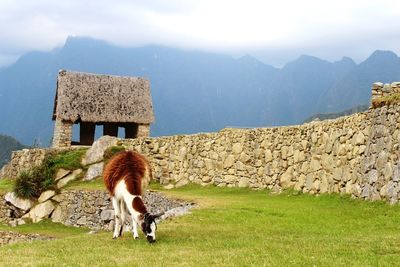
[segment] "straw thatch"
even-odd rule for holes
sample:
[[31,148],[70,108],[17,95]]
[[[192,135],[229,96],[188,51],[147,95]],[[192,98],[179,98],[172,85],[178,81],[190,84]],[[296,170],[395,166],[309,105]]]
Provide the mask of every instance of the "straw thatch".
[[131,122],[141,124],[150,124],[154,119],[149,81],[145,79],[136,77],[127,77],[93,74],[67,71],[61,70],[58,75],[56,96],[54,105],[53,120],[58,119],[74,122],[80,121],[87,122]]

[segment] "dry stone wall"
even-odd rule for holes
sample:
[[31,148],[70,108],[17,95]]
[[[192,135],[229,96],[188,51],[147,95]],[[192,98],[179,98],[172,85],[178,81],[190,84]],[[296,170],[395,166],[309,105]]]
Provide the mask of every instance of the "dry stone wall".
[[[101,229],[106,230],[112,230],[114,226],[114,212],[109,195],[107,192],[99,190],[95,191],[71,190],[63,192],[52,200],[59,204],[56,204],[57,206],[51,215],[52,222],[59,222],[69,226],[86,227],[97,230]],[[192,203],[170,199],[159,193],[149,191],[145,193],[144,202],[149,212],[155,214],[171,211],[178,208],[181,209],[189,209],[193,207]],[[166,219],[166,215],[160,219]],[[129,224],[130,219],[126,221]],[[175,212],[173,216],[177,215]]]
[[346,193],[358,198],[373,200],[385,199],[394,204],[399,198],[399,190],[400,166],[399,162],[400,118],[400,106],[397,105],[370,110],[366,112],[336,119],[297,126],[257,129],[225,129],[217,133],[208,134],[186,135],[156,138],[121,140],[121,144],[129,149],[134,149],[148,156],[152,161],[155,176],[162,184],[180,186],[191,182],[204,185],[213,184],[218,186],[264,188],[280,191],[286,187],[312,194],[329,193]]
[[372,93],[371,102],[373,102],[376,98],[388,96],[394,93],[400,93],[400,82],[386,83],[385,84],[381,82],[377,82],[372,85]]
[[[114,226],[114,212],[108,192],[101,190],[92,191],[78,190],[62,190],[57,194],[53,191],[47,191],[42,194],[37,201],[33,201],[32,206],[28,210],[24,210],[16,206],[14,200],[13,203],[7,201],[7,197],[0,195],[0,223],[6,223],[12,226],[24,224],[28,221],[38,222],[49,217],[54,222],[63,224],[68,226],[85,227],[95,230],[112,230]],[[187,213],[190,209],[194,207],[194,203],[169,198],[162,194],[157,192],[147,191],[144,196],[143,199],[147,209],[151,214],[156,214],[165,213],[157,220],[161,221],[171,217],[179,216]],[[130,216],[128,213],[128,219],[126,224],[130,225]]]
[[31,169],[36,166],[40,165],[42,163],[46,156],[57,153],[61,151],[71,150],[80,148],[78,147],[70,147],[68,148],[62,148],[42,149],[44,148],[25,149],[21,150],[12,152],[11,161],[0,170],[0,178],[16,178],[22,171],[26,171]]
[[45,149],[22,149],[24,150],[14,151],[12,154],[11,161],[0,170],[0,178],[13,178],[17,177],[20,172],[31,169],[32,167],[40,165],[49,151]]

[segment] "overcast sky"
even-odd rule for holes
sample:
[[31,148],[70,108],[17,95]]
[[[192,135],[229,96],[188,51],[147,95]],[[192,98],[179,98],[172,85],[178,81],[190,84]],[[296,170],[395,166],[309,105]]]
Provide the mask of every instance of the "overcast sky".
[[272,65],[279,66],[303,54],[313,55],[332,61],[338,60],[343,56],[349,56],[358,61],[363,60],[377,49],[393,51],[400,55],[400,0],[292,0],[145,0],[0,0],[0,67],[12,63],[23,53],[34,50],[49,51],[56,47],[62,46],[68,36],[87,36],[105,40],[118,45],[133,47],[149,44],[158,44],[187,49],[196,49],[226,53],[236,56],[251,54]]

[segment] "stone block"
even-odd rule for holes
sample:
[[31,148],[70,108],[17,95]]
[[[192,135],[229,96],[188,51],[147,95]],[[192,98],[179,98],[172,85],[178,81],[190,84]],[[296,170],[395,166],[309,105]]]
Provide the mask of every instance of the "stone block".
[[182,187],[190,183],[189,182],[189,181],[185,179],[182,179],[177,183],[175,185],[176,188]]
[[311,160],[310,167],[311,171],[315,172],[316,171],[320,170],[322,166],[321,165],[320,160],[317,158],[312,158]]
[[31,218],[34,223],[42,220],[49,217],[49,216],[53,211],[55,208],[55,206],[50,199],[48,201],[41,203],[33,207],[28,214],[27,218]]
[[89,181],[102,176],[103,172],[104,164],[104,162],[99,162],[101,163],[98,163],[90,165],[83,179],[83,180],[88,181]]
[[67,170],[60,168],[57,172],[55,177],[55,181],[57,181],[63,178],[72,172],[71,170]]
[[240,154],[242,151],[243,150],[242,145],[241,143],[235,143],[232,147],[232,152],[235,154]]
[[86,166],[95,163],[97,163],[103,160],[104,153],[107,148],[114,146],[116,146],[118,142],[118,138],[117,137],[107,136],[103,136],[94,142],[93,144],[88,150],[85,155],[82,159],[82,165]]
[[101,211],[100,215],[100,219],[103,221],[110,221],[114,219],[114,210],[108,209]]
[[234,156],[232,155],[228,155],[226,159],[225,160],[223,165],[224,169],[230,168],[234,164],[236,160]]
[[77,169],[67,176],[62,179],[58,181],[57,186],[57,188],[61,188],[65,186],[66,185],[71,181],[75,180],[79,174],[80,175],[82,172],[82,170],[81,169]]
[[243,178],[240,178],[238,185],[238,187],[242,188],[249,187],[249,179],[245,177],[241,177]]
[[355,145],[361,145],[365,144],[365,137],[364,135],[361,131],[359,132],[358,133],[354,135],[354,141]]
[[265,162],[268,163],[272,161],[273,160],[273,156],[271,150],[268,149],[266,150],[264,156],[265,154]]
[[33,206],[35,202],[29,199],[24,199],[17,197],[17,195],[13,192],[8,192],[4,197],[5,200],[10,203],[14,206],[25,211],[29,210]]
[[38,199],[39,204],[40,203],[44,202],[48,200],[54,196],[55,196],[56,192],[53,190],[47,190],[42,193]]
[[51,216],[51,220],[56,223],[63,223],[65,221],[64,214],[62,210],[61,206],[58,205],[53,212]]

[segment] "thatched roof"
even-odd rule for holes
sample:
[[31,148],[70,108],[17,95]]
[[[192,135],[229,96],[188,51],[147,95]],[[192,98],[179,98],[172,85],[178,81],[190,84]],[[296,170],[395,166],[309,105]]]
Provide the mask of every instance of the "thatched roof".
[[84,73],[61,70],[58,75],[57,84],[57,89],[54,106],[53,120],[58,119],[75,122],[79,120],[87,122],[132,122],[140,124],[148,124],[154,121],[152,102],[150,91],[150,85],[148,80],[136,77],[127,77]]

